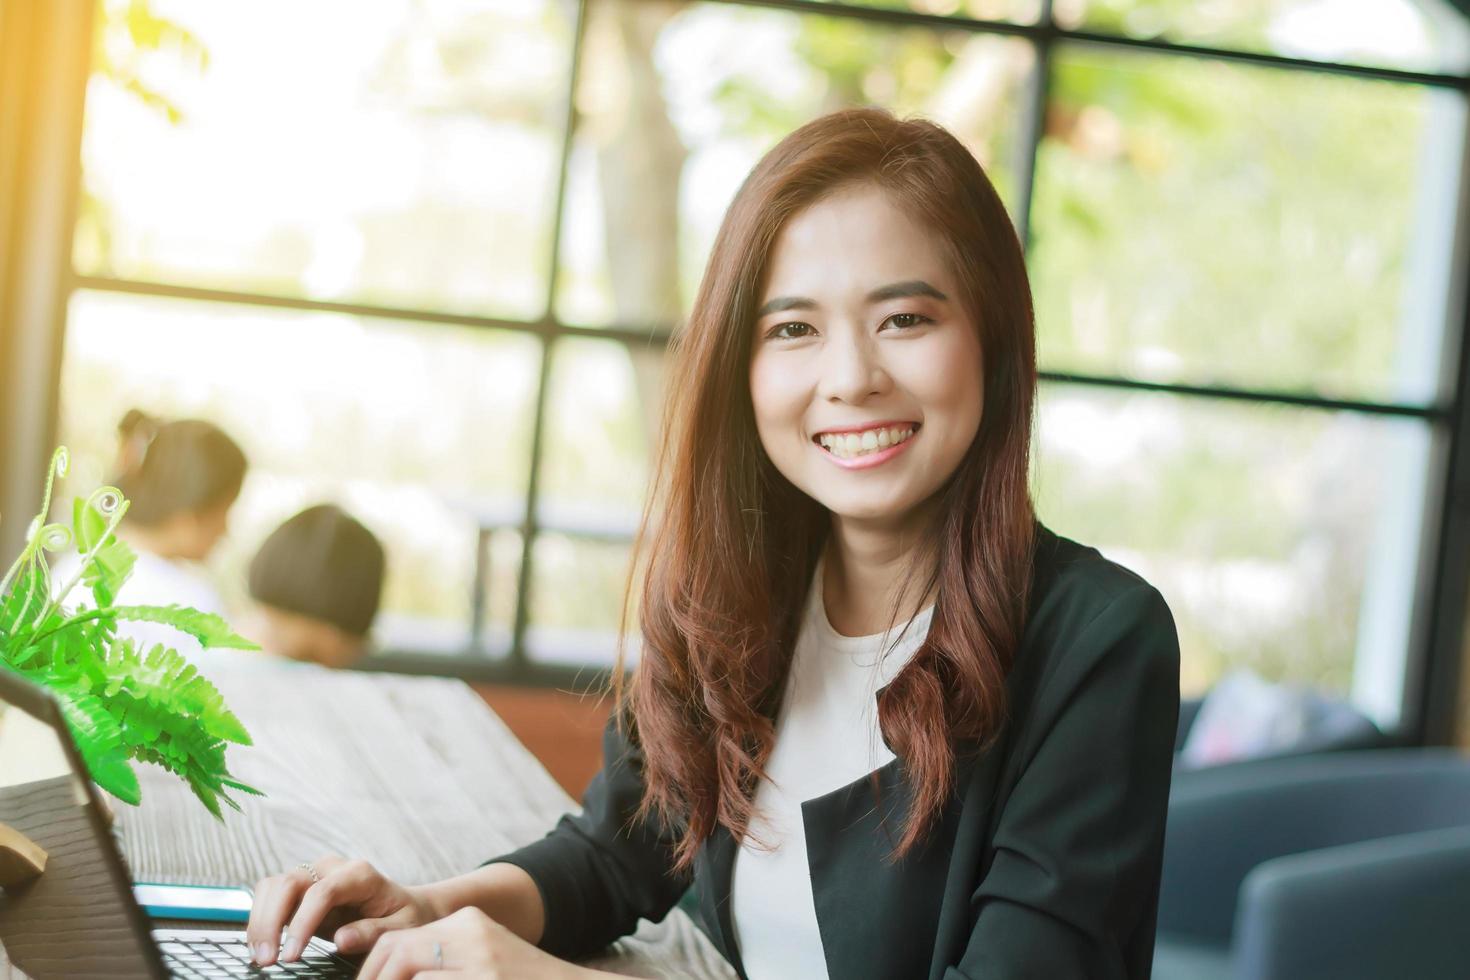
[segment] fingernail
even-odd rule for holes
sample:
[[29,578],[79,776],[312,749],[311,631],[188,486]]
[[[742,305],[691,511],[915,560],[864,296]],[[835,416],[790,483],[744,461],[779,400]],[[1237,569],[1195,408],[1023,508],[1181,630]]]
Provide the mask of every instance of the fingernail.
[[265,965],[269,958],[271,951],[269,944],[262,942],[255,947],[255,962],[259,965]]
[[285,945],[282,952],[282,959],[288,961],[293,961],[299,958],[305,943],[301,940],[288,935]]
[[357,931],[348,927],[344,927],[338,931],[335,940],[337,947],[350,947],[355,946],[359,938]]

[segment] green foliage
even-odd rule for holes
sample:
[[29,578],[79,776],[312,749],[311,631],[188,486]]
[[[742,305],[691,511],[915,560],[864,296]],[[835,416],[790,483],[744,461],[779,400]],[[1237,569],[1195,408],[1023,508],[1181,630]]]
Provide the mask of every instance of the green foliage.
[[150,0],[122,0],[96,19],[91,60],[94,73],[116,83],[151,109],[162,114],[175,124],[183,120],[184,112],[178,103],[145,78],[144,59],[150,53],[167,52],[175,56],[182,65],[201,71],[209,66],[209,53],[198,36],[183,26],[157,15]]
[[[108,83],[176,126],[186,121],[185,109],[179,99],[158,87],[153,80],[171,77],[171,71],[159,71],[158,56],[165,55],[174,63],[167,67],[202,73],[210,64],[210,54],[199,36],[189,29],[155,13],[153,0],[109,0],[96,10],[90,60],[93,78]],[[114,219],[113,209],[90,180],[81,189],[75,244],[79,266],[97,272],[113,272],[114,241],[111,229]]]
[[[55,476],[65,476],[69,458],[63,446],[53,459],[41,512],[32,524],[26,548],[0,582],[0,663],[54,692],[93,780],[127,804],[139,804],[142,792],[131,761],[156,764],[181,777],[211,813],[221,817],[220,803],[239,809],[226,790],[261,795],[229,774],[225,754],[228,744],[251,745],[250,735],[213,685],[177,651],[159,644],[144,652],[116,630],[121,620],[168,625],[209,648],[257,649],[216,616],[180,606],[116,606],[112,604],[134,566],[134,553],[113,533],[129,505],[117,489],[105,487],[74,503],[72,527],[46,523]],[[74,543],[82,565],[72,580],[54,589],[46,554],[63,550]],[[72,612],[62,606],[70,590],[81,582],[90,590],[96,607]]]
[[114,537],[108,538],[107,530],[108,522],[97,507],[78,497],[74,502],[74,530],[79,551],[84,553],[95,548],[94,563],[83,570],[83,581],[92,592],[96,605],[100,608],[110,606],[119,585],[129,576],[135,559],[131,551]]

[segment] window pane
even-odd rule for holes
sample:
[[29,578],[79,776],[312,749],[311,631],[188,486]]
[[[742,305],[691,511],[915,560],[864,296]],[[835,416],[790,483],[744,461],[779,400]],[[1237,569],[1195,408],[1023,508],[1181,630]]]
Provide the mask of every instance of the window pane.
[[1340,397],[1423,403],[1434,399],[1449,286],[1456,190],[1464,131],[1464,97],[1451,91],[1169,57],[1099,53],[1071,47],[1059,52],[1045,139],[1040,149],[1031,259],[1042,368],[1177,382],[1296,390]]
[[1207,3],[1172,0],[1054,0],[1054,17],[1060,26],[1147,39],[1157,38],[1210,47],[1230,48],[1321,61],[1386,67],[1427,72],[1460,73],[1470,69],[1470,36],[1465,15],[1443,0],[1213,0]]
[[[482,525],[482,551],[477,557],[476,572],[482,584],[481,595],[482,608],[479,641],[483,651],[494,658],[507,656],[512,643],[519,572],[523,550],[522,535],[498,514],[490,525]],[[517,513],[513,519],[518,525],[524,514]]]
[[540,346],[535,337],[511,332],[411,325],[328,314],[302,314],[217,304],[78,292],[71,304],[62,382],[62,432],[77,461],[73,486],[90,486],[110,477],[117,420],[132,406],[168,417],[203,417],[222,425],[241,445],[251,462],[246,484],[231,516],[231,531],[213,561],[227,599],[242,602],[245,568],[263,536],[298,509],[327,499],[342,503],[377,533],[388,551],[388,576],[379,628],[380,645],[425,650],[463,650],[468,642],[478,508],[514,509],[524,493],[529,455],[529,427]]
[[639,521],[649,474],[651,447],[656,444],[664,371],[664,352],[605,340],[563,338],[555,344],[548,393],[548,406],[538,505],[538,521],[553,528],[585,528],[595,533],[624,532],[631,536]]
[[1304,682],[1349,695],[1382,723],[1396,723],[1402,699],[1409,613],[1414,594],[1430,445],[1429,427],[1417,421],[1145,393],[1122,393],[1064,385],[1042,386],[1035,490],[1041,517],[1053,530],[1083,542],[1137,571],[1162,591],[1176,617],[1182,645],[1184,694],[1197,696],[1231,667],[1250,667],[1271,680]]
[[[533,548],[530,621],[526,641],[529,656],[538,661],[609,666],[614,662],[623,592],[629,570],[631,550],[629,544],[591,541],[561,534],[545,533],[538,535]],[[639,592],[635,588],[629,630],[634,638],[638,632],[636,609]],[[637,647],[630,636],[628,655],[630,664],[636,662]]]
[[823,0],[836,6],[865,7],[914,11],[919,13],[943,16],[956,16],[970,19],[1019,23],[1034,23],[1040,14],[1040,0]]
[[903,115],[921,113],[948,126],[977,154],[1008,201],[1014,186],[1019,94],[1034,62],[1027,42],[1002,37],[873,24],[847,19],[724,4],[667,5],[624,0],[591,4],[577,101],[581,119],[571,159],[557,306],[559,316],[572,323],[669,326],[688,312],[721,218],[740,183],[762,154],[788,132],[818,115],[848,105],[877,102]]
[[531,320],[543,312],[575,6],[572,0],[540,0],[486,5],[263,0],[247,4],[154,3],[168,29],[149,44],[130,30],[133,5],[103,3],[99,59],[89,88],[84,143],[84,192],[74,261],[83,273],[314,298],[430,308]]

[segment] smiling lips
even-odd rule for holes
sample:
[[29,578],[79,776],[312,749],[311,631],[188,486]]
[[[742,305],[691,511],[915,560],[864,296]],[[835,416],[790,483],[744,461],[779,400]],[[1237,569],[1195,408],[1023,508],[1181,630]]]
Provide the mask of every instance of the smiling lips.
[[853,431],[836,432],[832,431],[820,433],[813,438],[833,460],[846,468],[864,468],[882,463],[896,455],[903,449],[920,427],[919,423],[899,422]]

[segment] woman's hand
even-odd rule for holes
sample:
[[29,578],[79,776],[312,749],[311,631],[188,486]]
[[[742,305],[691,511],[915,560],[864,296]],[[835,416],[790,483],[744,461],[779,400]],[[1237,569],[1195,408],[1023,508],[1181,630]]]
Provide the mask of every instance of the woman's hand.
[[446,978],[451,974],[482,980],[577,980],[606,976],[556,958],[524,940],[475,907],[466,907],[426,926],[394,932],[382,936],[358,975],[359,980],[408,980],[415,977]]
[[386,932],[420,926],[442,917],[424,889],[406,887],[389,880],[365,861],[328,856],[311,864],[320,880],[314,882],[305,867],[265,879],[256,885],[246,936],[258,965],[265,966],[276,961],[277,946],[281,944],[281,961],[297,960],[310,937],[322,929],[335,929],[332,939],[341,952],[348,954],[366,951]]

